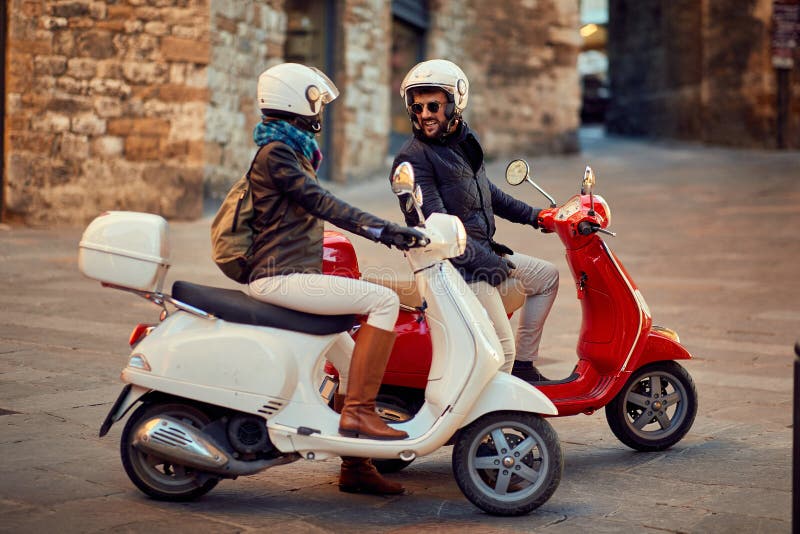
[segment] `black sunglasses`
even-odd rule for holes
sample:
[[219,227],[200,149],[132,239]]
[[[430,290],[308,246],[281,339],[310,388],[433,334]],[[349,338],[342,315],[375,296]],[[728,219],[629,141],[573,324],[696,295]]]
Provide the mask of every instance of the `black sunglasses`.
[[431,101],[426,104],[418,103],[414,103],[410,105],[410,109],[414,114],[418,115],[422,113],[425,106],[427,106],[428,111],[432,113],[437,113],[442,105],[444,105],[439,102],[435,101]]

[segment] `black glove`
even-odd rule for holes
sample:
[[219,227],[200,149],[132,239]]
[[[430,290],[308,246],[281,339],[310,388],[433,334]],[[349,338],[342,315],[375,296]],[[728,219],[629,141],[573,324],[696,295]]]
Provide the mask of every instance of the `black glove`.
[[428,241],[424,234],[414,229],[398,225],[390,222],[383,229],[379,237],[379,241],[389,247],[393,246],[401,250],[407,250],[410,248],[418,246],[424,246]]
[[538,229],[543,233],[552,233],[552,230],[548,230],[544,228],[539,224],[540,222],[539,213],[543,210],[539,209],[534,209],[534,215],[533,222],[532,224],[534,228]]
[[493,251],[497,254],[501,256],[508,256],[514,254],[513,250],[505,245],[492,241],[491,240],[490,245]]
[[491,285],[495,287],[507,279],[510,275],[510,274],[516,267],[513,263],[505,257],[499,257],[500,261],[496,268],[487,273],[487,282]]

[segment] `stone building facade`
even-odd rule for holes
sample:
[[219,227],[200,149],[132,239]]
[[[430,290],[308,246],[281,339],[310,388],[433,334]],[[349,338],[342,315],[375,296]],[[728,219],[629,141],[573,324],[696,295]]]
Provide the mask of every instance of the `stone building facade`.
[[[614,133],[683,139],[732,146],[774,148],[778,146],[778,80],[781,75],[774,67],[772,57],[773,18],[776,1],[771,0],[609,0],[609,64],[612,99],[606,118],[607,130]],[[791,97],[783,121],[784,148],[800,149],[800,49],[794,48],[794,69],[785,72]]]
[[466,0],[452,1],[440,0],[434,10],[434,21],[430,36],[430,56],[451,59],[460,65],[471,80],[470,98],[466,119],[480,135],[484,149],[492,158],[524,154],[572,152],[578,149],[577,136],[580,100],[578,75],[576,64],[580,44],[578,3],[565,1]]
[[578,0],[393,0],[8,0],[4,122],[3,221],[37,225],[86,222],[102,210],[118,209],[155,212],[170,218],[192,219],[202,215],[204,198],[218,198],[245,170],[253,155],[252,129],[260,117],[254,101],[257,75],[275,62],[300,61],[320,67],[333,78],[342,96],[326,111],[324,133],[321,140],[325,155],[323,178],[342,183],[356,182],[387,171],[393,140],[407,134],[407,118],[398,106],[397,79],[417,61],[440,56],[459,63],[470,78],[471,92],[467,120],[481,135],[488,157],[576,150],[579,98],[575,60],[578,49]]

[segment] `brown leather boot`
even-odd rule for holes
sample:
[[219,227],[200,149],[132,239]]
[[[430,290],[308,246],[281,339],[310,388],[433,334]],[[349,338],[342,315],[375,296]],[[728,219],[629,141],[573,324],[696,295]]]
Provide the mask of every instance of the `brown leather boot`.
[[364,458],[346,457],[342,457],[342,462],[339,480],[339,488],[341,492],[356,493],[361,493],[377,495],[396,495],[404,493],[405,489],[401,484],[389,481],[382,476],[373,465],[370,459]]
[[337,413],[341,414],[344,405],[346,394],[334,393],[333,402],[333,410]]
[[365,323],[359,330],[350,364],[348,383],[348,391],[339,424],[339,433],[344,436],[387,440],[404,439],[408,437],[406,432],[390,428],[375,412],[375,400],[396,335],[394,331],[388,331],[377,328]]
[[[360,493],[378,495],[395,495],[404,493],[405,489],[402,485],[385,479],[375,468],[370,459],[354,457],[343,456],[339,480],[340,491],[352,493]],[[345,401],[345,395],[336,393],[333,399],[333,410],[340,414]]]

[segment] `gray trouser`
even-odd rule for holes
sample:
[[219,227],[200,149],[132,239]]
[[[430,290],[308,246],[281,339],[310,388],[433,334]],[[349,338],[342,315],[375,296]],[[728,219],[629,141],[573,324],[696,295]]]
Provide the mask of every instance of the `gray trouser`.
[[501,370],[510,373],[515,359],[519,361],[535,361],[538,356],[543,327],[557,294],[559,281],[559,274],[557,268],[549,262],[522,254],[513,254],[507,258],[517,267],[509,276],[521,282],[526,296],[525,302],[520,312],[519,323],[515,344],[512,328],[501,299],[502,285],[494,287],[486,282],[473,282],[468,284],[486,310],[493,323],[504,352],[505,363]]

